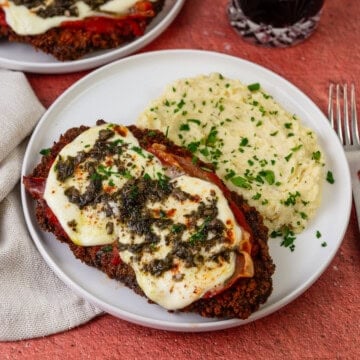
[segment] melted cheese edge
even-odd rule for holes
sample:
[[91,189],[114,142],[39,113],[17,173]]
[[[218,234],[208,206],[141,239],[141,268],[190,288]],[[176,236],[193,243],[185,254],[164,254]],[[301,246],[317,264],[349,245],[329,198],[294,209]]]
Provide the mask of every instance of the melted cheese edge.
[[[111,16],[111,13],[118,15],[126,14],[130,8],[134,6],[139,0],[112,0],[99,7],[100,11],[93,11],[88,5],[82,1],[79,1],[75,4],[78,10],[79,16],[55,16],[47,18],[42,18],[23,5],[15,5],[12,1],[4,0],[0,0],[0,7],[2,7],[6,16],[6,21],[13,31],[19,35],[36,35],[41,34],[52,28],[60,26],[61,23],[65,21],[74,21],[93,16]],[[53,2],[50,0],[48,6]]]
[[[220,189],[215,185],[200,179],[185,175],[169,180],[182,190],[193,195],[200,196],[205,205],[215,197],[218,210],[217,218],[225,224],[229,237],[226,243],[217,244],[206,251],[202,247],[199,253],[206,260],[198,266],[188,267],[183,260],[175,259],[177,268],[163,272],[159,277],[143,270],[145,264],[155,259],[164,259],[172,249],[165,241],[165,237],[171,231],[169,228],[161,229],[155,226],[153,230],[161,239],[153,252],[147,252],[139,259],[129,250],[119,251],[120,258],[135,271],[137,282],[148,298],[165,308],[171,310],[180,309],[199,299],[207,292],[222,288],[227,280],[234,274],[236,263],[236,256],[234,249],[245,255],[246,269],[246,276],[253,277],[253,265],[250,256],[241,250],[241,244],[246,234],[237,223],[227,202]],[[110,244],[117,240],[122,244],[140,244],[145,241],[144,236],[135,235],[130,232],[125,223],[115,222],[114,232],[110,235],[106,231],[106,224],[109,220],[101,206],[95,207],[91,206],[80,209],[76,204],[70,203],[64,192],[69,186],[75,186],[83,192],[88,184],[88,174],[84,171],[76,170],[73,176],[62,182],[57,180],[56,165],[60,157],[75,156],[81,151],[87,151],[92,148],[96,141],[100,130],[105,129],[110,125],[106,124],[101,126],[91,128],[81,134],[72,142],[62,149],[50,170],[45,189],[44,198],[70,239],[77,245],[89,246]],[[110,140],[120,140],[130,144],[127,151],[120,156],[130,157],[132,162],[131,175],[135,177],[143,176],[145,170],[154,180],[159,172],[164,172],[162,165],[156,157],[144,150],[140,153],[130,150],[139,146],[137,139],[124,127],[126,135],[115,134]],[[159,203],[147,204],[148,208],[155,211],[169,211],[176,209],[173,216],[174,223],[186,224],[186,215],[196,209],[197,204],[189,199],[178,201],[172,196]],[[228,261],[221,259],[217,261],[212,260],[211,256],[219,252],[222,246],[231,250]],[[128,179],[124,177],[115,176],[111,175],[109,180],[112,184],[113,191],[122,187]],[[188,241],[192,234],[185,230],[182,236],[182,241]],[[70,223],[75,219],[77,224],[75,229]],[[103,182],[103,188],[108,186],[108,181]],[[199,227],[203,220],[199,219]],[[116,210],[115,202],[112,207]]]

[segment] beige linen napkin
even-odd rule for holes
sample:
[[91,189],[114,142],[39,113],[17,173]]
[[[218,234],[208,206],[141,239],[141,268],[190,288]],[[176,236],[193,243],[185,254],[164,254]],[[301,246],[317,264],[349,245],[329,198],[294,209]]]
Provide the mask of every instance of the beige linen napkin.
[[44,261],[38,252],[28,233],[24,219],[21,205],[19,183],[21,166],[26,144],[26,138],[31,132],[34,126],[45,110],[34,94],[23,73],[4,70],[0,70],[0,341],[16,340],[43,336],[66,330],[84,323],[102,312],[76,295],[61,281],[54,274]]

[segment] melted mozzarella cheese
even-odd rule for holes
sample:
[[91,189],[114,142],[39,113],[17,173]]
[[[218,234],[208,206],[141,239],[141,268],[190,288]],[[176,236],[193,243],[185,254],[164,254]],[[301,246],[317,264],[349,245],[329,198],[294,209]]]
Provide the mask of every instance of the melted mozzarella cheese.
[[[235,271],[237,253],[244,253],[245,267],[244,277],[253,277],[253,269],[251,257],[243,251],[242,244],[246,239],[246,234],[237,223],[225,197],[216,185],[203,180],[186,175],[181,175],[167,181],[177,192],[166,197],[144,202],[142,213],[153,214],[154,221],[151,230],[158,240],[151,249],[140,252],[132,248],[140,247],[148,241],[147,233],[137,233],[121,216],[121,205],[114,200],[105,204],[112,209],[110,216],[101,201],[83,207],[71,202],[65,193],[67,188],[77,188],[80,194],[86,192],[91,178],[88,164],[98,160],[96,154],[76,167],[72,174],[65,179],[58,179],[60,162],[65,160],[69,157],[76,158],[97,148],[100,131],[110,129],[115,133],[108,141],[107,146],[114,144],[122,144],[122,148],[114,155],[105,157],[97,165],[97,173],[103,175],[102,186],[102,193],[116,194],[126,188],[128,181],[147,176],[154,180],[165,177],[165,170],[158,159],[148,152],[140,148],[137,140],[127,128],[106,124],[88,130],[79,135],[76,139],[62,149],[51,168],[47,180],[44,198],[70,239],[76,244],[86,246],[110,244],[117,240],[120,248],[119,254],[122,261],[133,268],[138,284],[149,299],[169,310],[181,309],[199,299],[207,293],[223,288],[226,281],[232,277]],[[196,238],[209,217],[205,212],[199,217],[199,204],[212,212],[212,220],[221,224],[221,236],[214,240],[218,235],[215,230],[208,231],[205,238]],[[149,265],[168,258],[172,257],[172,266],[159,273],[155,273],[149,270]],[[190,266],[186,258],[173,255],[179,243],[185,244],[190,251],[194,263]],[[182,226],[183,231],[178,235],[177,241],[169,241],[175,226]],[[127,164],[127,170],[119,174],[119,164]],[[168,220],[167,224],[155,222],[162,216]],[[110,220],[114,226],[110,234],[106,229]],[[224,252],[228,254],[227,258],[220,255]]]
[[101,11],[107,12],[118,13],[116,14],[126,13],[130,7],[131,8],[138,0],[111,0],[104,4],[100,7]]
[[[85,246],[108,244],[112,243],[116,238],[115,233],[108,234],[106,230],[106,225],[111,219],[105,215],[104,205],[100,203],[95,206],[90,206],[80,209],[78,205],[70,202],[68,198],[64,193],[65,189],[74,186],[82,192],[84,192],[89,183],[88,174],[80,169],[75,172],[74,176],[69,178],[64,182],[58,181],[56,168],[59,158],[65,158],[68,156],[76,157],[79,151],[89,151],[94,145],[100,130],[108,128],[108,124],[97,127],[93,127],[79,135],[74,141],[67,145],[62,149],[50,170],[47,180],[45,189],[44,198],[49,206],[57,217],[61,225],[69,237],[75,244]],[[111,140],[114,141],[120,140],[129,144],[129,150],[119,156],[120,160],[126,161],[132,164],[131,168],[123,175],[118,175],[114,167],[110,167],[109,162],[105,160],[100,168],[102,172],[106,171],[109,175],[107,180],[102,183],[105,192],[114,191],[124,185],[130,176],[135,177],[141,176],[145,167],[149,176],[163,170],[160,161],[147,152],[141,154],[131,149],[139,149],[139,145],[137,139],[128,131],[124,127],[126,135],[123,136],[117,133]],[[116,204],[110,204],[113,208],[113,212],[115,216],[118,211]],[[76,228],[74,225],[74,220],[76,223]]]
[[83,19],[94,14],[90,7],[83,2],[78,2],[76,5],[79,13],[79,17],[56,16],[45,18],[38,16],[25,6],[21,5],[15,5],[13,2],[9,1],[7,6],[3,7],[6,17],[6,21],[10,28],[19,35],[35,35],[44,33],[51,28],[59,26],[63,21]]
[[[212,199],[217,198],[218,215],[217,219],[226,224],[229,243],[219,243],[207,250],[203,247],[197,254],[205,259],[204,263],[197,266],[187,267],[185,261],[176,258],[176,266],[169,271],[164,272],[161,276],[155,276],[143,270],[145,264],[151,262],[154,258],[163,259],[174,249],[167,245],[165,239],[171,230],[156,229],[161,238],[156,250],[152,253],[147,253],[139,260],[129,251],[120,252],[122,260],[131,265],[135,272],[138,283],[148,298],[159,304],[166,309],[173,310],[182,308],[201,298],[207,292],[223,285],[225,281],[231,277],[235,269],[235,252],[231,251],[229,261],[221,260],[217,262],[210,259],[224,248],[233,249],[239,249],[242,236],[241,229],[237,224],[225,198],[217,186],[206,181],[188,176],[183,175],[171,181],[183,191],[200,197],[205,204],[209,205]],[[170,196],[165,203],[154,203],[149,207],[153,209],[159,209],[165,213],[176,210],[172,218],[175,223],[186,224],[188,216],[197,209],[198,203],[189,199],[180,201]],[[137,235],[135,239],[125,229],[121,229],[119,237],[121,243],[140,243],[145,240]],[[193,234],[185,230],[181,240],[187,243]],[[196,224],[200,227],[204,220],[202,219]]]
[[6,16],[6,21],[13,31],[20,35],[34,35],[41,34],[52,28],[60,26],[61,23],[65,21],[74,21],[93,16],[108,16],[112,13],[117,15],[126,14],[131,7],[133,7],[138,0],[111,0],[99,7],[99,11],[92,10],[87,4],[82,1],[76,2],[75,6],[78,10],[78,16],[54,16],[46,18],[43,18],[35,14],[32,10],[22,5],[15,5],[12,1],[0,0],[0,7],[2,7]]

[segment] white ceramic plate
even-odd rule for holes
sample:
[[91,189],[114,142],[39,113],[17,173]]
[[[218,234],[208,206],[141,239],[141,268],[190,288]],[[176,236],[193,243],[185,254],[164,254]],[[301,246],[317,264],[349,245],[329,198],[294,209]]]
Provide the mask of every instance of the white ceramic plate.
[[164,8],[151,23],[147,29],[144,35],[131,42],[124,44],[124,45],[114,49],[99,51],[92,53],[79,60],[61,62],[55,59],[55,58],[40,51],[37,51],[29,45],[4,41],[0,41],[0,67],[15,70],[37,73],[55,74],[56,73],[67,73],[91,69],[121,58],[133,53],[139,50],[147,45],[156,38],[168,27],[178,14],[186,0],[165,0]]
[[[189,50],[173,50],[147,53],[126,58],[106,66],[93,72],[72,86],[50,107],[37,126],[28,145],[22,171],[23,175],[29,174],[40,159],[39,150],[50,147],[55,139],[68,128],[82,124],[93,125],[97,119],[102,118],[110,122],[118,122],[124,124],[134,123],[140,113],[150,101],[161,94],[166,84],[176,79],[214,72],[219,72],[228,77],[240,79],[244,83],[259,82],[280,103],[291,112],[297,114],[305,124],[315,131],[328,160],[326,168],[332,171],[336,181],[332,186],[324,180],[322,204],[315,219],[304,232],[297,237],[296,250],[292,253],[286,248],[280,246],[280,239],[270,239],[270,251],[276,265],[276,271],[274,275],[274,291],[265,305],[245,321],[236,319],[224,320],[203,318],[190,314],[171,314],[156,305],[151,305],[118,282],[109,279],[99,271],[89,267],[76,260],[65,244],[60,244],[54,237],[39,230],[34,215],[34,204],[22,186],[22,198],[25,217],[30,232],[35,243],[43,257],[59,277],[80,295],[107,312],[125,320],[155,328],[180,331],[204,331],[222,329],[240,325],[258,319],[276,311],[296,298],[315,282],[329,264],[341,243],[349,218],[351,203],[351,190],[349,172],[343,149],[324,115],[310,99],[294,86],[284,79],[270,71],[255,64],[233,57],[217,53]],[[315,235],[318,229],[323,236],[318,240]],[[323,241],[327,242],[327,247],[320,246]]]

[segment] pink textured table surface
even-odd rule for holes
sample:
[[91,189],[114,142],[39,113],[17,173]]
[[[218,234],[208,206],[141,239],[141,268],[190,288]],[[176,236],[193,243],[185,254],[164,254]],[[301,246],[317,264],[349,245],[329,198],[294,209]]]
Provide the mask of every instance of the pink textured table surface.
[[[209,359],[213,358],[290,359],[313,358],[320,359],[360,359],[360,306],[359,302],[360,282],[360,236],[353,206],[350,222],[341,247],[328,268],[314,285],[300,297],[279,311],[267,317],[244,326],[211,333],[175,333],[151,329],[131,324],[108,315],[101,316],[78,328],[43,338],[14,342],[0,343],[0,359],[159,359]],[[208,1],[200,0],[188,0],[178,17],[162,36],[141,51],[177,48],[206,49],[226,53],[261,64],[289,80],[304,92],[325,112],[327,105],[327,88],[331,81],[353,82],[360,90],[360,6],[357,0],[327,0],[319,28],[309,40],[293,48],[281,49],[267,49],[253,46],[241,40],[228,24],[226,13],[227,0]],[[44,75],[28,74],[28,79],[43,104],[48,107],[65,89],[89,72],[61,75]]]

